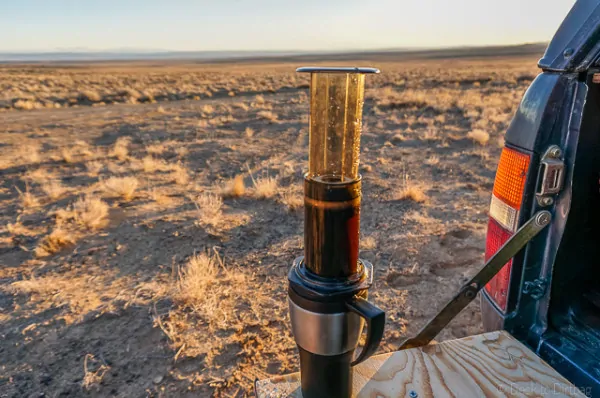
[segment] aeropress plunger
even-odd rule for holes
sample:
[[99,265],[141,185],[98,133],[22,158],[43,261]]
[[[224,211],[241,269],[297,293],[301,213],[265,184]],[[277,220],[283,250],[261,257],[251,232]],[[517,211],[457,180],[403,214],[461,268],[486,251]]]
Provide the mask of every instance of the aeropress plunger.
[[[361,191],[361,177],[358,172],[365,74],[379,73],[375,68],[339,68],[303,67],[296,72],[311,72],[310,100],[309,167],[304,179],[305,218],[304,223],[304,256],[295,260],[288,275],[289,283],[288,295],[293,333],[300,353],[301,387],[304,398],[321,398],[350,397],[352,393],[352,366],[363,361],[375,352],[382,338],[386,313],[367,301],[367,291],[372,284],[373,268],[366,260],[358,259]],[[355,351],[365,323],[367,327],[367,338],[361,352],[354,358]]]

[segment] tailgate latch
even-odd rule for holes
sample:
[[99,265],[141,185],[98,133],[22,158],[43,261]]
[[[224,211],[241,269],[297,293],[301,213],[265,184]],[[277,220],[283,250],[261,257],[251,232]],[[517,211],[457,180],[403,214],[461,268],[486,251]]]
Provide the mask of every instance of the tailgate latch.
[[558,146],[554,145],[549,147],[542,157],[540,164],[541,172],[541,181],[536,195],[538,202],[541,206],[550,206],[553,202],[552,196],[558,193],[562,190],[564,181],[565,167],[563,160],[561,159],[562,151]]

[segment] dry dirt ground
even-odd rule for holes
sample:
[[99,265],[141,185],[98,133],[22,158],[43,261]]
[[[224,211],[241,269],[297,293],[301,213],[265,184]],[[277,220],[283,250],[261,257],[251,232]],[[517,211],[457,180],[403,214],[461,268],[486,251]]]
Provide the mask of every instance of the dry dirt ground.
[[[0,67],[5,107],[0,116],[0,397],[43,396],[247,396],[255,379],[296,371],[298,363],[287,317],[286,274],[293,259],[302,254],[302,175],[307,163],[307,77],[294,74],[296,63],[205,65],[165,64]],[[353,63],[380,67],[382,75],[368,78],[362,144],[363,203],[361,256],[376,264],[372,300],[389,313],[383,353],[419,328],[482,263],[488,205],[504,131],[526,87],[537,73],[535,55],[525,57]],[[479,305],[473,304],[442,333],[440,340],[481,332]],[[127,101],[111,101],[114,93]]]

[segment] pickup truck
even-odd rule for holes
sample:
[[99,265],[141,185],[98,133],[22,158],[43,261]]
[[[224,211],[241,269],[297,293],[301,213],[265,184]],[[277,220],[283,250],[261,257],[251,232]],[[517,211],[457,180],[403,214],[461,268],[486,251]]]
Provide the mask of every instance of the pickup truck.
[[482,316],[485,330],[506,330],[527,346],[576,386],[586,390],[593,396],[600,396],[600,265],[600,153],[600,0],[578,0],[559,28],[539,63],[541,71],[527,91],[506,133],[505,144],[498,167],[490,208],[485,257],[493,255],[513,233],[537,211],[546,210],[552,212],[552,223],[518,255],[510,260],[485,287],[481,296]]

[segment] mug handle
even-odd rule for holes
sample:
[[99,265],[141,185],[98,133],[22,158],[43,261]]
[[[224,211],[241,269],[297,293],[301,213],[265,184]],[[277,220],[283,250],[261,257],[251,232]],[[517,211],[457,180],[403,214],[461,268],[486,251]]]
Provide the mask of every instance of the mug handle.
[[363,298],[355,295],[350,301],[346,302],[346,305],[349,310],[359,315],[365,320],[367,328],[367,336],[365,345],[359,355],[351,364],[352,367],[362,362],[372,355],[377,349],[382,339],[385,325],[385,312],[381,309],[375,306]]

